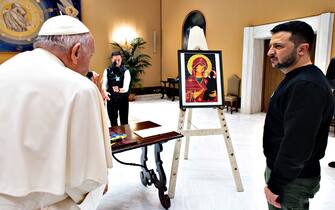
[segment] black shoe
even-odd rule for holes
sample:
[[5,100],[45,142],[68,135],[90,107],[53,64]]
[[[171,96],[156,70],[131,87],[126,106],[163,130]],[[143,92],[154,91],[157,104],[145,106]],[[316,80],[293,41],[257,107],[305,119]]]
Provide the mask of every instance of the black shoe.
[[328,166],[332,168],[335,168],[335,161],[333,161],[329,163]]

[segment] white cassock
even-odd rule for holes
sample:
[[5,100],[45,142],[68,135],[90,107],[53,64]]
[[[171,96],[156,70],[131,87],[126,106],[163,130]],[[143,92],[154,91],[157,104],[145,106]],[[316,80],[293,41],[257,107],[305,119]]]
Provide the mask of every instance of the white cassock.
[[[28,51],[17,55],[0,66],[0,171],[0,210],[15,209],[34,209],[42,207],[48,209],[78,209],[78,205],[72,205],[81,202],[87,192],[91,192],[105,185],[108,181],[107,168],[112,167],[108,128],[107,124],[108,118],[104,110],[103,102],[98,89],[89,79],[69,69],[55,56],[46,50],[39,48],[32,51]],[[92,206],[86,208],[91,210]]]

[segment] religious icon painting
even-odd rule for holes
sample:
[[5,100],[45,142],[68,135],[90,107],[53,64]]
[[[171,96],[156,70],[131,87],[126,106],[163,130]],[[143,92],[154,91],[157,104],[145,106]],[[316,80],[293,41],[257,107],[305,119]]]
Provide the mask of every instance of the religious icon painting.
[[68,15],[80,18],[80,13],[81,7],[80,0],[9,0],[0,1],[0,52],[18,52],[32,49],[33,40],[35,39],[43,23],[50,17],[60,15]]
[[223,106],[223,75],[222,64],[221,51],[199,51],[179,50],[178,53],[179,84],[179,98],[181,108],[194,107],[214,107]]

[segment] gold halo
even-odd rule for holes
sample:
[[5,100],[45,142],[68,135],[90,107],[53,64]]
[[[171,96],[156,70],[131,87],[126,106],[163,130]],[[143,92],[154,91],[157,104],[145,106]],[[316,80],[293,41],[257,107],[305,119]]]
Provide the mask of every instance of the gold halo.
[[196,54],[192,55],[189,59],[187,63],[187,69],[190,75],[192,75],[192,66],[193,62],[195,59],[200,57],[206,60],[207,64],[207,68],[204,73],[204,77],[207,77],[211,71],[212,69],[212,64],[208,57],[202,54]]

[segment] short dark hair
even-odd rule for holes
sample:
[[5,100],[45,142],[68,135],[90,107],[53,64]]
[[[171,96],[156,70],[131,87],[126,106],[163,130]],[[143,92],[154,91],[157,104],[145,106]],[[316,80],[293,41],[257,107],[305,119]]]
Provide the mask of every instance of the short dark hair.
[[121,55],[120,51],[113,51],[111,55],[111,57],[116,56],[117,56]]
[[314,32],[311,26],[305,22],[301,21],[292,21],[284,23],[283,23],[276,26],[271,30],[272,35],[273,34],[284,31],[287,32],[291,32],[292,36],[291,34],[290,40],[296,45],[303,43],[308,43],[310,47],[310,49],[314,42]]

